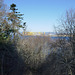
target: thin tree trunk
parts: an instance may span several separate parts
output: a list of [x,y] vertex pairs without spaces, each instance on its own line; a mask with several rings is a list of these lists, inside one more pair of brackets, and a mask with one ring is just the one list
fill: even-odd
[[2,55],[1,64],[1,75],[5,75],[2,73],[4,72],[3,69],[3,65],[4,59],[4,55]]

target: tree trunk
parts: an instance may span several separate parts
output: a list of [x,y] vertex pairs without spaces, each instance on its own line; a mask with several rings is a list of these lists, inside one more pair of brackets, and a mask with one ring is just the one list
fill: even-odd
[[5,75],[2,73],[4,72],[3,69],[3,65],[4,59],[4,55],[2,55],[1,64],[1,75]]

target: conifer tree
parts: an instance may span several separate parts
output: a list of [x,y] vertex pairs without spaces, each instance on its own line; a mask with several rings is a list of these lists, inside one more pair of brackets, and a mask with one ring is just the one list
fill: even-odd
[[21,13],[16,11],[19,9],[16,9],[16,4],[11,4],[10,7],[11,12],[8,14],[8,19],[11,23],[11,25],[13,36],[13,41],[15,44],[16,35],[20,34],[19,33],[19,29],[24,27],[21,25],[21,22],[23,18],[20,16],[23,16],[23,14],[19,14]]

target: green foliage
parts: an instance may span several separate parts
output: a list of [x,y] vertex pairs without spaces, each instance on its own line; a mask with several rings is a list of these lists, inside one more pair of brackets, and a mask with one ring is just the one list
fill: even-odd
[[15,7],[16,7],[16,4],[11,4],[10,7],[10,11],[11,9],[14,13],[16,9],[17,10]]
[[8,19],[11,23],[11,25],[13,32],[12,32],[14,37],[13,40],[15,43],[16,35],[18,35],[20,28],[24,28],[23,27],[21,24],[21,20],[24,18],[20,17],[24,15],[19,13],[21,12],[17,12],[18,9],[16,9],[16,4],[11,4],[10,6],[10,10],[13,12],[8,13]]
[[[0,12],[2,15],[0,15],[0,40],[7,40],[11,38],[13,36],[15,37],[13,38],[15,41],[16,35],[18,35],[20,28],[24,28],[23,27],[21,24],[21,18],[24,19],[20,16],[23,16],[23,14],[17,14],[20,12],[16,12],[17,8],[16,10],[16,4],[12,4],[11,6],[10,4],[10,10],[13,10],[10,12],[6,14],[8,15],[5,15],[6,11],[3,9],[0,10],[4,10]],[[4,11],[5,11],[5,12],[4,13]],[[11,35],[12,34],[14,35]]]

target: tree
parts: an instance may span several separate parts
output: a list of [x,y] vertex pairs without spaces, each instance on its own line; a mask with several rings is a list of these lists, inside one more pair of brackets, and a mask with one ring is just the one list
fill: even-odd
[[71,45],[73,52],[74,57],[75,55],[75,11],[72,9],[68,11],[67,10],[65,19],[61,19],[60,22],[59,28],[58,26],[56,30],[57,31],[60,36],[62,33],[63,37],[65,34],[67,38],[68,36],[69,41],[71,44]]
[[[13,32],[14,34],[14,30],[16,34],[17,32],[18,30],[19,32],[19,28],[16,26],[14,27],[17,27],[13,29],[12,26],[13,28],[13,23],[12,23],[14,19],[16,22],[15,24],[19,26],[20,27],[21,27],[20,22],[18,18],[17,19],[15,14],[13,14],[13,12],[8,13],[6,12],[5,3],[4,5],[3,0],[0,0],[0,75],[14,75],[12,74],[18,75],[16,74],[21,75],[22,73],[21,74],[22,71],[21,70],[23,69],[23,65],[24,65],[22,60],[20,56],[18,54],[17,50],[15,46],[11,41],[9,43],[9,39],[12,39],[10,38],[12,34]],[[18,13],[17,15],[19,15]],[[10,18],[11,16],[11,20]]]
[[0,41],[5,39],[5,35],[4,31],[5,25],[3,23],[5,19],[6,14],[5,5],[3,2],[3,0],[0,0]]
[[[70,72],[71,71],[71,75],[74,75],[75,72],[74,71],[75,70],[75,64],[74,63],[75,63],[75,11],[72,9],[66,12],[66,15],[65,18],[63,18],[60,20],[60,25],[57,27],[56,31],[57,31],[57,33],[58,35],[62,35],[64,37],[67,38],[67,40],[63,38],[63,39],[60,38],[60,40],[58,39],[59,42],[58,44],[60,45],[60,49],[61,51],[64,51],[62,52],[64,54],[63,59],[64,59],[64,61],[63,64],[66,64],[64,66],[66,68],[66,72],[67,74],[66,75],[70,75],[68,74],[68,71]],[[72,51],[71,58],[67,58],[70,57],[70,54]],[[68,52],[64,54],[64,52]],[[67,57],[64,56],[69,55]],[[67,47],[68,44],[70,45]],[[59,62],[62,62],[62,61],[59,61]],[[67,44],[66,46],[65,43]],[[69,53],[68,50],[69,50]],[[59,64],[62,65],[62,64]],[[65,41],[66,40],[66,41]],[[67,67],[67,68],[66,67]]]
[[37,75],[33,73],[37,73],[38,72],[38,68],[40,68],[41,64],[44,63],[44,60],[45,62],[47,55],[48,57],[49,47],[50,38],[46,37],[42,37],[41,39],[40,35],[38,38],[38,36],[36,37],[30,37],[22,39],[17,41],[17,49],[19,53],[22,57],[24,61],[24,62],[26,65],[29,71],[30,71],[34,74],[32,75]]
[[21,20],[24,18],[20,17],[24,15],[22,14],[18,14],[21,13],[16,11],[19,9],[16,9],[16,4],[11,4],[10,7],[11,12],[9,13],[8,14],[8,19],[10,23],[11,21],[11,26],[13,33],[12,31],[13,35],[13,40],[15,44],[16,35],[20,34],[19,33],[19,29],[24,27],[21,25]]

